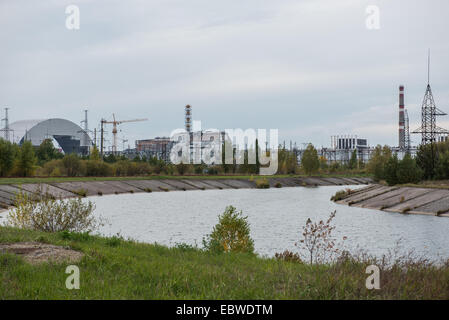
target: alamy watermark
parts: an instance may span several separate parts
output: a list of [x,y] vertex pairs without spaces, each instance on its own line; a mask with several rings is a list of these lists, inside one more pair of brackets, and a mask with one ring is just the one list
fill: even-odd
[[380,28],[380,10],[378,6],[376,5],[370,5],[366,7],[366,12],[367,16],[365,22],[366,28],[369,30],[379,30]]
[[70,275],[66,278],[65,286],[66,284],[66,288],[70,290],[75,289],[80,289],[80,271],[78,266],[74,265],[70,265],[66,267],[65,273]]
[[79,30],[80,28],[80,10],[78,6],[74,5],[70,5],[66,7],[65,12],[67,16],[65,21],[65,25],[68,30]]
[[226,129],[223,131],[216,129],[201,130],[201,121],[193,121],[193,132],[188,132],[183,129],[176,129],[171,132],[170,138],[174,143],[170,155],[170,159],[173,164],[204,164],[208,165],[235,164],[260,164],[259,175],[274,175],[278,169],[278,129],[272,129],[268,130],[264,129]]
[[365,273],[367,274],[371,274],[367,277],[365,285],[367,289],[370,290],[374,289],[379,290],[380,288],[380,270],[378,266],[374,265],[371,265],[366,268]]

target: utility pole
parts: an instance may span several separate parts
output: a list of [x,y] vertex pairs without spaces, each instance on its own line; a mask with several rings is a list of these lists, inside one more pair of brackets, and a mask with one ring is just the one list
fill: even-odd
[[106,121],[106,120],[102,118],[101,121],[101,128],[100,145],[100,149],[101,147],[100,151],[101,159],[103,159],[104,143],[104,124]]

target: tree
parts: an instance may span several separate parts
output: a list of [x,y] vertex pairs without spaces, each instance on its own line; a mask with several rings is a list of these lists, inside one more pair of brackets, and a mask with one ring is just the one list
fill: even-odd
[[449,151],[445,151],[444,153],[440,154],[437,164],[436,171],[436,178],[439,179],[449,179]]
[[327,170],[329,167],[327,162],[329,161],[324,156],[320,156],[319,160],[320,164],[320,168],[323,170]]
[[390,185],[394,185],[398,183],[398,181],[397,172],[399,167],[399,163],[396,153],[394,156],[390,157],[387,161],[385,165],[384,171],[384,175],[386,182]]
[[89,158],[90,160],[94,160],[96,161],[100,160],[100,154],[98,148],[94,145],[91,149],[90,155]]
[[36,161],[36,159],[33,147],[31,142],[30,141],[26,141],[21,145],[17,162],[17,167],[19,175],[26,177],[28,177],[32,175],[34,170],[34,166]]
[[1,139],[0,140],[0,176],[6,176],[10,172],[13,167],[14,159],[16,156],[16,151],[13,145],[13,144],[8,141]]
[[387,146],[382,147],[378,144],[372,154],[371,158],[367,165],[367,169],[368,173],[374,175],[374,179],[379,181],[380,180],[385,179],[385,166],[387,162],[391,157],[391,149]]
[[432,144],[420,145],[416,157],[416,161],[418,165],[422,170],[424,179],[432,179],[435,177],[436,165],[438,161],[438,151],[437,144],[431,143]]
[[51,139],[45,139],[41,144],[36,151],[36,154],[38,162],[41,166],[44,163],[54,159],[59,159],[63,157],[63,155],[55,148]]
[[351,158],[349,162],[349,169],[351,169],[352,170],[357,168],[357,150],[354,150],[352,153]]
[[76,176],[80,174],[81,164],[81,162],[79,158],[76,154],[72,153],[72,154],[65,155],[63,159],[62,160],[64,167],[66,170],[68,176],[73,177],[71,176]]
[[301,160],[301,164],[306,174],[310,175],[317,172],[319,168],[320,164],[317,151],[312,144],[309,144],[303,154]]
[[420,181],[422,176],[422,170],[417,166],[416,161],[409,155],[411,154],[406,154],[402,160],[399,163],[396,174],[397,179],[397,183],[401,184],[410,183],[416,183]]
[[241,211],[237,212],[236,208],[232,206],[228,206],[223,214],[219,216],[219,223],[213,228],[213,232],[208,237],[208,241],[203,238],[203,244],[205,248],[214,252],[234,252],[253,253],[254,249],[254,243],[250,236],[250,227],[246,217],[243,216]]

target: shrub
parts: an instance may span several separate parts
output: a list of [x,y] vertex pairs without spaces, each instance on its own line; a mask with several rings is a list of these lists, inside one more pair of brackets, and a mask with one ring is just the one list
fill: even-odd
[[282,188],[282,184],[279,182],[278,182],[273,186],[276,188]]
[[73,153],[71,154],[65,155],[62,161],[64,168],[66,169],[67,175],[71,177],[76,176],[82,175],[81,169],[82,167],[80,158],[75,154]]
[[310,264],[320,262],[324,262],[328,257],[328,256],[339,251],[333,247],[335,247],[335,241],[332,237],[332,231],[336,228],[331,225],[332,221],[336,214],[336,210],[330,214],[330,216],[327,221],[320,220],[318,223],[312,222],[310,218],[307,221],[305,226],[303,226],[303,234],[302,232],[303,239],[299,240],[299,244],[294,245],[300,246],[308,252],[309,260]]
[[47,176],[60,176],[65,175],[65,169],[61,159],[56,159],[58,160],[51,160],[45,163],[42,168],[39,169],[39,172],[37,172],[38,175]]
[[253,253],[254,249],[254,243],[250,236],[250,227],[246,217],[243,216],[241,211],[237,212],[235,207],[231,206],[228,206],[223,214],[219,216],[219,222],[215,225],[211,234],[207,236],[207,240],[203,238],[203,244],[206,249],[215,252],[234,252]]
[[269,188],[270,186],[268,180],[265,178],[261,178],[263,179],[256,179],[256,188],[261,189]]
[[294,253],[288,250],[283,251],[285,252],[279,253],[275,253],[275,258],[278,260],[290,262],[304,263],[303,262],[298,253]]
[[21,192],[16,197],[15,208],[11,210],[7,218],[10,225],[16,227],[41,231],[48,232],[70,231],[71,232],[90,232],[102,224],[92,215],[95,207],[92,202],[83,203],[81,198],[62,200],[57,200],[45,194],[41,194],[33,198],[28,195]]
[[74,193],[81,197],[86,197],[88,193],[89,192],[85,189],[81,189],[74,191]]
[[352,190],[348,188],[349,189],[337,191],[335,195],[331,197],[331,199],[330,200],[335,202],[343,199],[352,193]]
[[86,161],[86,175],[89,176],[110,176],[113,174],[113,170],[112,166],[105,162],[100,160],[90,160]]

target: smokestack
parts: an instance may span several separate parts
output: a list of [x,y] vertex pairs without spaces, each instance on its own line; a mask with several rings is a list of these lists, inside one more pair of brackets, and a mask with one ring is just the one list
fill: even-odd
[[185,127],[186,131],[190,133],[191,131],[191,118],[192,114],[191,107],[190,105],[186,105],[185,108]]
[[404,107],[404,86],[400,84],[399,91],[399,149],[404,151],[405,147],[405,128]]

